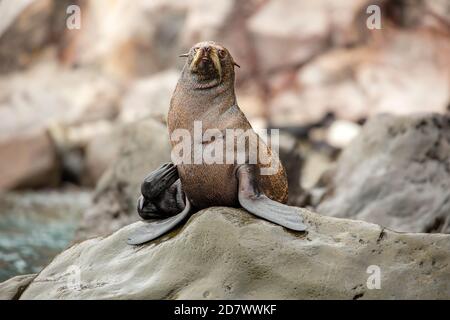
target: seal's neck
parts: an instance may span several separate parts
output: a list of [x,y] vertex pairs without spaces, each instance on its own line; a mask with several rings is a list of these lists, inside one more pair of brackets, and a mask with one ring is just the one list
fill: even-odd
[[179,83],[182,84],[186,89],[199,90],[220,90],[220,87],[225,88],[234,88],[234,71],[227,72],[219,77],[219,76],[216,72],[203,74],[192,72],[187,64],[183,68]]
[[214,108],[220,113],[225,111],[236,103],[234,87],[234,75],[226,75],[220,79],[216,78],[206,79],[202,79],[185,68],[179,80],[172,99],[172,103],[179,109],[183,109],[187,113],[191,113],[197,117],[206,112],[212,112]]

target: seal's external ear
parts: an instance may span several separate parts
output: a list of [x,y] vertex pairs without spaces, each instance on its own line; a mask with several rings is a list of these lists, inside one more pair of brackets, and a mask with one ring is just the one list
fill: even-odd
[[179,55],[179,57],[188,57],[189,55],[189,53],[186,53]]
[[240,68],[240,65],[233,61],[233,64],[239,68]]

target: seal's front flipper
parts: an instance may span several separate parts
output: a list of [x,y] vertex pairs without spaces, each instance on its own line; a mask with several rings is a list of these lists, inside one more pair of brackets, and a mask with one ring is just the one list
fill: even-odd
[[165,163],[157,169],[146,176],[141,186],[141,191],[142,195],[139,198],[137,204],[137,211],[141,218],[145,220],[154,219],[164,219],[180,212],[185,206],[183,201],[184,197],[180,183],[176,166],[172,163]]
[[127,243],[131,245],[138,245],[155,239],[159,237],[168,232],[174,228],[188,216],[191,210],[190,203],[186,197],[186,205],[184,209],[178,214],[172,217],[166,219],[160,220],[155,220],[150,222],[146,222],[144,226],[140,227],[131,234],[128,238]]
[[295,207],[288,206],[270,199],[259,190],[254,169],[251,165],[241,165],[237,171],[237,176],[239,183],[239,187],[238,196],[240,204],[248,211],[257,216],[292,230],[298,231],[302,231],[306,230],[306,226],[303,224],[303,220],[300,214],[300,209]]
[[141,192],[143,196],[147,199],[155,199],[163,192],[167,189],[179,178],[176,166],[170,162],[162,165],[157,169],[152,172],[145,177],[143,182],[141,186]]

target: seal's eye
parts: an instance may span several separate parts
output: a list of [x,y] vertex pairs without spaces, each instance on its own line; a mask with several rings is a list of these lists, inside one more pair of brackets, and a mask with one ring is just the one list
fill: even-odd
[[226,57],[226,53],[225,50],[219,49],[218,52],[219,57],[222,59]]

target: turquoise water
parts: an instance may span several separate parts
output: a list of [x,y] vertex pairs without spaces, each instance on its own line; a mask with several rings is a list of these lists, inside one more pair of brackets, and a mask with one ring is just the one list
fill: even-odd
[[82,214],[90,204],[90,193],[86,191],[66,191],[62,192],[50,191],[41,191],[37,192],[19,192],[0,194],[0,282],[19,274],[37,273],[52,260],[52,258],[68,246],[72,239],[77,228]]

